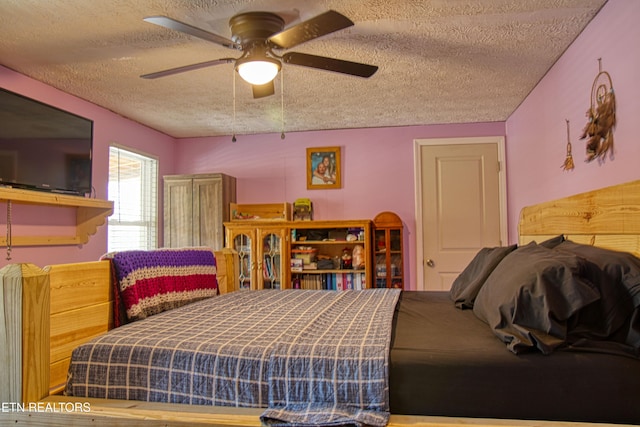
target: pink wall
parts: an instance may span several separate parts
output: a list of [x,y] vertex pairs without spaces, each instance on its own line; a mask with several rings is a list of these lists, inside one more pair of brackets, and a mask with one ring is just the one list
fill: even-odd
[[[507,156],[509,227],[510,242],[516,242],[518,216],[522,207],[540,202],[615,184],[640,179],[640,144],[638,140],[640,109],[640,50],[637,45],[640,38],[640,1],[609,0],[602,10],[570,47],[507,122]],[[592,84],[599,71],[597,58],[602,58],[602,70],[611,74],[617,102],[617,126],[614,134],[615,146],[613,159],[608,157],[602,162],[585,163],[585,141],[579,139],[587,122],[585,113],[589,107]],[[561,167],[564,161],[567,137],[565,119],[569,120],[573,155],[575,166],[574,171],[564,171]]]
[[[405,221],[405,248],[410,257],[407,273],[411,288],[415,288],[415,224],[413,150],[413,139],[452,137],[507,135],[507,163],[510,242],[516,241],[518,213],[523,206],[579,192],[640,178],[638,165],[640,146],[637,142],[637,118],[640,114],[640,92],[637,78],[640,74],[640,54],[636,45],[640,37],[640,1],[610,0],[601,12],[560,59],[506,123],[467,124],[443,126],[425,126],[290,133],[283,142],[277,134],[240,136],[235,144],[227,137],[191,139],[176,142],[172,138],[0,66],[0,86],[95,120],[93,181],[98,198],[106,198],[108,143],[114,142],[157,156],[160,161],[160,175],[179,173],[225,172],[238,178],[238,200],[242,203],[268,203],[294,200],[300,196],[313,199],[317,219],[370,218],[382,210],[396,211]],[[598,58],[602,58],[602,67],[612,75],[618,103],[618,124],[615,134],[615,158],[602,162],[584,163],[584,142],[578,138],[586,122],[585,113],[593,80],[598,71]],[[312,146],[341,146],[343,151],[343,188],[338,190],[306,190],[305,149]],[[106,249],[106,227],[102,227],[84,247],[30,248],[14,248],[12,262],[30,262],[40,265],[97,259]],[[56,233],[73,223],[73,211],[45,210],[18,205],[14,210],[14,222],[18,223],[14,232]],[[566,141],[565,119],[570,120],[576,170],[569,172],[562,171]],[[0,203],[0,231],[4,232],[6,206]],[[0,267],[8,263],[0,252]]]
[[[107,199],[108,147],[111,142],[158,157],[161,175],[181,173],[225,172],[238,178],[238,202],[245,203],[293,202],[299,196],[313,199],[316,219],[353,219],[372,218],[381,211],[391,210],[399,214],[405,223],[405,249],[409,255],[406,273],[411,287],[415,289],[415,223],[413,153],[413,140],[419,138],[431,138],[504,135],[504,123],[497,123],[427,126],[290,133],[283,142],[278,134],[239,136],[236,144],[226,137],[191,139],[178,142],[167,136],[51,87],[0,66],[0,86],[24,95],[94,120],[94,144],[93,183],[98,198]],[[106,251],[106,227],[101,227],[85,246],[39,247],[14,247],[11,261],[5,259],[6,252],[0,254],[0,267],[9,263],[28,262],[42,266],[50,264],[95,260]],[[45,235],[72,234],[76,211],[71,209],[49,208],[13,205],[13,235]],[[306,146],[342,146],[343,188],[338,190],[307,190],[305,168]],[[0,203],[0,231],[5,232],[6,204]],[[162,212],[160,208],[160,230],[162,230]]]
[[[108,147],[111,142],[158,157],[161,175],[180,173],[225,172],[238,178],[238,202],[245,203],[293,202],[299,196],[313,199],[316,219],[351,219],[372,218],[381,211],[390,210],[398,213],[405,223],[405,249],[409,255],[406,273],[411,287],[415,289],[415,222],[413,154],[413,139],[428,138],[504,135],[504,123],[495,123],[346,130],[290,133],[283,142],[278,134],[240,136],[235,144],[227,137],[192,139],[179,141],[89,103],[0,66],[0,86],[16,92],[94,120],[94,144],[93,183],[98,198],[107,199]],[[11,261],[5,259],[6,253],[0,253],[0,267],[9,263],[28,262],[42,266],[50,264],[95,260],[106,251],[106,227],[101,227],[85,246],[39,247],[14,247]],[[70,209],[48,208],[15,205],[13,209],[14,236],[72,234],[76,211]],[[306,190],[305,149],[313,146],[342,146],[343,188],[338,190]],[[6,205],[0,203],[0,230],[5,233]],[[162,230],[162,212],[160,208],[160,230]]]
[[[107,199],[108,163],[108,148],[110,143],[115,143],[157,156],[160,160],[160,175],[172,173],[175,145],[175,141],[170,137],[124,118],[107,110],[0,66],[0,87],[94,120],[94,136],[92,181],[97,198]],[[58,263],[78,262],[98,259],[107,249],[107,227],[100,227],[95,235],[90,237],[89,242],[81,247],[73,246],[49,247],[13,247],[11,261],[6,260],[6,248],[0,248],[0,267],[10,263],[30,262],[40,266]],[[47,208],[19,205],[14,205],[12,212],[13,224],[13,235],[74,235],[71,225],[75,223],[75,209]],[[0,202],[0,232],[6,233],[6,204]]]
[[[229,137],[187,139],[179,141],[176,170],[180,173],[222,172],[237,177],[237,198],[239,203],[267,203],[292,202],[298,198],[310,198],[314,206],[314,219],[372,219],[380,212],[388,210],[395,212],[402,218],[405,226],[405,252],[408,256],[405,274],[411,289],[416,289],[416,241],[414,167],[414,139],[504,135],[504,123],[471,124],[360,129],[289,133],[283,141],[278,134],[254,135],[241,135],[234,144]],[[342,189],[306,190],[306,147],[340,146],[342,158]]]

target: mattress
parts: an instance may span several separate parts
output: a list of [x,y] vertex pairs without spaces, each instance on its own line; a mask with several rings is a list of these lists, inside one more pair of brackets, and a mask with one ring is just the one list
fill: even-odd
[[[564,349],[545,355],[537,351],[521,354],[511,352],[488,325],[477,318],[472,311],[456,308],[448,292],[402,291],[389,317],[391,332],[388,362],[388,403],[391,414],[487,418],[528,419],[640,424],[640,361],[626,356]],[[242,310],[233,310],[232,315],[206,308],[205,322],[195,327],[203,335],[205,325],[213,328],[214,334],[222,334],[228,329],[223,325],[247,322],[252,325],[259,324],[259,319],[252,318],[266,302],[266,297],[245,305]],[[81,366],[72,367],[68,393],[79,396],[145,399],[131,396],[133,384],[127,384],[127,397],[118,393],[120,389],[111,385],[107,394],[86,394],[76,386],[83,371]],[[120,341],[136,323],[144,327],[143,338],[165,329],[150,318],[115,330],[97,341],[104,343],[110,340]],[[205,404],[230,404],[223,402],[195,402],[188,395],[174,394],[185,399],[168,399],[173,402]],[[178,323],[171,319],[174,313],[167,312],[156,316],[179,330]],[[197,317],[185,307],[171,310],[185,317]],[[131,365],[125,360],[118,366],[109,368],[112,377],[119,370]],[[105,387],[94,384],[90,388],[104,393]],[[147,343],[147,347],[158,353],[161,347]],[[263,295],[283,296],[283,290]],[[210,302],[205,301],[193,304],[196,309]],[[210,345],[208,337],[197,346]],[[266,401],[246,406],[267,406]],[[272,303],[283,308],[283,302],[279,300]],[[301,291],[290,291],[299,296],[306,295]],[[183,382],[179,377],[172,377],[172,381]],[[259,295],[247,290],[246,296]],[[217,302],[225,301],[225,297],[216,297]],[[167,346],[169,340],[164,338],[162,346]]]
[[390,356],[390,410],[394,414],[494,418],[533,419],[640,424],[640,361],[625,356],[568,349],[556,351],[549,355],[539,353],[513,354],[494,334],[487,324],[479,320],[471,310],[456,309],[447,292],[403,291],[396,308]]
[[268,408],[262,415],[262,422],[323,425],[344,423],[384,427],[388,420],[388,356],[394,310],[400,289],[372,289],[365,291],[330,292],[306,290],[265,290],[236,292],[196,302],[125,325],[80,346],[73,351],[65,393],[70,396],[206,405]]

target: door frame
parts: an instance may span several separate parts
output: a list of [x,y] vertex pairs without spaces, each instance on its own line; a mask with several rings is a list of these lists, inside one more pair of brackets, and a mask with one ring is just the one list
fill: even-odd
[[500,239],[502,245],[506,245],[508,241],[506,174],[505,136],[489,136],[487,137],[461,137],[414,139],[414,146],[415,217],[416,231],[415,247],[416,255],[416,290],[424,290],[424,256],[423,251],[424,243],[423,238],[422,209],[422,171],[421,150],[422,146],[437,145],[482,144],[497,144],[498,160],[500,167],[498,180],[499,184]]

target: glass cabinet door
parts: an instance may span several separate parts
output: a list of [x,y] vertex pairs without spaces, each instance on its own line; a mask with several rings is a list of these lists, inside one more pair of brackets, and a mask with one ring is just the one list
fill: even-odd
[[252,260],[252,239],[250,235],[241,233],[236,235],[233,239],[233,248],[238,252],[239,268],[239,275],[238,277],[239,289],[252,289],[252,284],[253,280],[252,275],[254,270]]
[[288,261],[287,252],[284,247],[288,242],[288,228],[284,226],[262,226],[242,224],[242,226],[237,226],[233,224],[225,223],[227,245],[236,251],[239,265],[237,279],[239,289],[248,289],[252,290],[265,289],[284,289],[288,287],[288,271],[284,271],[284,266]]
[[375,265],[375,288],[387,288],[387,243],[386,230],[382,229],[377,229],[374,233],[375,239],[374,243]]
[[397,288],[403,288],[403,267],[402,244],[402,229],[389,229],[389,242],[390,274],[390,281],[391,279],[390,287]]
[[282,289],[282,269],[281,254],[282,240],[279,234],[269,232],[262,236],[262,273],[263,289]]
[[375,267],[375,287],[382,288],[404,288],[404,282],[403,273],[404,269],[403,260],[403,227],[401,219],[394,212],[384,212],[377,215],[374,220],[374,248],[373,248]]

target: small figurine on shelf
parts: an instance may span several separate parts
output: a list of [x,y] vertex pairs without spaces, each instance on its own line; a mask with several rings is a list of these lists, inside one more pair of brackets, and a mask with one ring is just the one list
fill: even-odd
[[352,252],[352,265],[353,269],[361,269],[365,267],[364,247],[361,245],[355,245]]
[[313,219],[313,206],[311,201],[307,198],[300,198],[295,201],[293,205],[293,221],[298,220],[309,221]]
[[348,269],[352,268],[352,256],[351,252],[349,248],[344,248],[343,250],[341,259],[342,269]]

